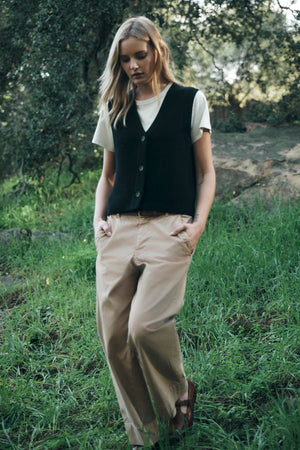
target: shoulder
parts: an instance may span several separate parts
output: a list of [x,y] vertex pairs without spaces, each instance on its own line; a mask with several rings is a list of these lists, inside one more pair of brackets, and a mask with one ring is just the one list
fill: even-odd
[[173,91],[177,93],[179,95],[185,96],[188,95],[194,97],[199,91],[196,89],[197,88],[184,86],[177,83],[174,83],[172,87],[173,87]]
[[199,90],[197,90],[197,91],[194,98],[194,105],[195,107],[199,107],[206,108],[207,106],[207,101],[205,96],[203,92]]
[[194,101],[194,99],[197,93],[197,89],[196,89],[192,87],[183,86],[177,83],[173,83],[172,88],[171,87],[170,92],[174,106],[177,108],[179,104],[182,110],[184,108],[191,109]]
[[203,92],[200,90],[194,87],[190,86],[184,86],[177,83],[174,83],[173,88],[174,86],[174,92],[177,92],[180,96],[180,94],[184,96],[188,95],[196,99],[194,100],[196,101],[203,104],[207,101],[205,96]]

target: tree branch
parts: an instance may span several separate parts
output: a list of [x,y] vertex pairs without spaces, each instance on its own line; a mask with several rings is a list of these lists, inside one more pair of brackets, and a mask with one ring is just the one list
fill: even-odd
[[63,186],[63,189],[65,189],[69,187],[75,182],[79,183],[81,182],[79,177],[77,173],[74,171],[73,166],[73,162],[71,154],[68,152],[64,154],[61,154],[61,159],[59,165],[57,177],[56,181],[56,185],[57,187],[59,186],[59,182],[62,171],[62,165],[66,158],[68,158],[69,163],[68,170],[73,176],[71,180],[67,185]]
[[221,72],[221,80],[223,83],[224,79],[224,71],[222,67],[218,67],[216,63],[214,55],[211,51],[206,48],[205,47],[202,42],[201,42],[197,36],[195,37],[197,42],[203,50],[211,56],[214,67],[220,72]]
[[73,161],[70,153],[66,153],[66,157],[67,156],[69,160],[69,164],[68,171],[73,174],[73,177],[71,181],[68,185],[64,186],[63,189],[65,189],[69,187],[75,182],[79,183],[81,182],[79,177],[77,173],[73,170]]
[[297,14],[299,11],[300,10],[295,10],[287,6],[285,6],[281,5],[281,4],[279,0],[277,0],[277,3],[281,10],[287,10],[291,12],[293,15],[295,19]]

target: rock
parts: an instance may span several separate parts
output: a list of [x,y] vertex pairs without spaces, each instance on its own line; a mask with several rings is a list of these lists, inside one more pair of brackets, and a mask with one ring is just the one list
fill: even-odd
[[53,241],[57,240],[61,241],[65,241],[71,237],[70,234],[56,231],[55,232],[51,232],[43,231],[37,229],[33,229],[32,232],[32,241],[35,242],[42,240],[48,240]]
[[300,181],[300,174],[296,177],[293,178],[293,175],[285,171],[279,172],[270,171],[268,176],[264,177],[250,189],[244,190],[239,197],[235,198],[232,202],[238,205],[245,203],[252,206],[258,200],[262,202],[266,207],[271,207],[275,198],[287,201],[288,200],[294,200],[299,199],[300,186],[297,187]]
[[16,289],[16,287],[21,287],[25,280],[20,277],[14,277],[9,274],[10,273],[0,274],[0,287],[3,288],[4,286],[4,290],[9,290]]
[[272,150],[270,142],[253,142],[250,137],[248,145],[237,141],[236,145],[231,145],[217,136],[218,146],[213,152],[217,183],[216,192],[216,199],[222,201],[229,200],[236,204],[249,203],[253,204],[259,198],[265,205],[270,205],[275,196],[285,200],[292,199],[299,199],[300,193],[300,143],[290,148],[280,149],[277,140]]
[[296,163],[300,164],[300,144],[299,144],[289,150],[285,153],[285,157],[287,161],[287,162]]
[[0,251],[4,252],[8,245],[10,245],[14,243],[18,246],[31,244],[32,242],[36,242],[43,241],[41,242],[58,240],[62,242],[72,237],[69,233],[43,231],[36,229],[30,230],[25,228],[12,228],[10,229],[0,230]]
[[8,241],[13,240],[17,241],[24,240],[30,240],[31,238],[31,230],[24,228],[12,228],[10,229],[0,230],[0,240],[8,242]]
[[262,177],[264,172],[264,168],[263,164],[255,163],[249,159],[244,160],[237,158],[226,159],[222,158],[214,158],[214,162],[216,173],[216,200],[223,200],[237,197],[246,189],[248,189],[257,183]]
[[247,122],[245,123],[246,131],[247,132],[249,132],[254,130],[258,127],[265,128],[267,127],[267,125],[256,122]]
[[24,228],[10,228],[12,229],[0,230],[0,252],[3,253],[7,247],[7,246],[13,244],[11,243],[16,243],[19,247],[23,244],[29,244],[31,241],[31,230]]
[[216,198],[220,200],[228,199],[239,195],[246,189],[250,187],[257,182],[257,179],[246,172],[238,169],[233,169],[218,167],[216,167]]

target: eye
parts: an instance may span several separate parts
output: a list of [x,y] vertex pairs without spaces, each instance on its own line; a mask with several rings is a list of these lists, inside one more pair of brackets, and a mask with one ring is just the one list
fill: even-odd
[[137,58],[141,60],[146,58],[147,57],[147,53],[142,53],[144,54],[139,54],[138,53]]
[[129,58],[128,57],[124,57],[120,56],[120,61],[124,63],[129,62]]

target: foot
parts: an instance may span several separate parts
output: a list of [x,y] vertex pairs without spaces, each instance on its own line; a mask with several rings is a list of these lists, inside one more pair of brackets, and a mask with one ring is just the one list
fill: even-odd
[[183,414],[186,414],[187,412],[187,406],[185,402],[188,400],[188,396],[189,394],[188,390],[187,390],[182,397],[179,398],[176,403],[179,404],[179,403],[183,406],[180,406],[180,409]]
[[176,430],[181,431],[185,430],[191,426],[193,421],[193,415],[194,407],[196,396],[196,389],[194,383],[187,379],[188,383],[188,395],[186,399],[180,399],[175,403],[176,409],[176,415],[172,420],[170,424],[169,431],[169,435],[173,435]]
[[[160,448],[158,442],[154,444],[151,448],[152,449],[158,449]],[[142,448],[142,446],[138,445],[134,445],[136,446],[132,446],[132,449],[135,450],[139,450],[137,449]]]

